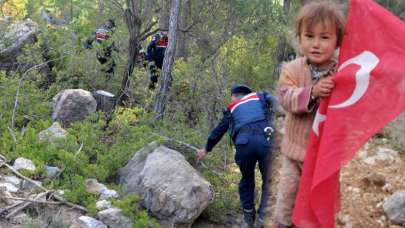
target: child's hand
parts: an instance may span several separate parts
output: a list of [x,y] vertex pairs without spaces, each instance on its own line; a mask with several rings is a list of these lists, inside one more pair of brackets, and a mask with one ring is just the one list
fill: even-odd
[[316,98],[325,98],[329,97],[335,85],[331,77],[330,76],[328,77],[322,78],[313,86],[311,96],[315,97]]

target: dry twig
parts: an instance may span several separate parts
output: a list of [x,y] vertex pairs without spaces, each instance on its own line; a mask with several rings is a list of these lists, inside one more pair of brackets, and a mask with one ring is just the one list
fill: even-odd
[[[23,175],[12,167],[6,163],[2,163],[0,166],[5,166],[10,170],[16,175],[21,178],[33,184],[46,193],[53,192],[53,190],[49,190],[39,184],[33,180]],[[61,203],[71,207],[74,209],[77,209],[87,213],[87,209],[79,205],[71,203],[66,201],[61,197],[57,195],[52,194],[52,198],[53,198]]]

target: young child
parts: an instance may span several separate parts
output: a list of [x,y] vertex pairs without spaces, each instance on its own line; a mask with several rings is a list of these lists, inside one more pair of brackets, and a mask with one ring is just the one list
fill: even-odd
[[288,112],[285,125],[285,135],[281,145],[281,149],[283,156],[277,199],[275,209],[275,218],[278,228],[289,227],[293,227],[291,220],[294,204],[298,188],[307,146],[309,142],[309,136],[316,110],[320,99],[329,97],[334,87],[334,83],[330,76],[335,72],[336,61],[333,58],[335,50],[339,47],[343,35],[344,27],[344,18],[343,14],[337,5],[329,1],[316,1],[307,4],[301,8],[296,18],[295,33],[298,40],[300,51],[303,56],[292,61],[284,65],[282,69],[278,85],[278,94],[281,106]]

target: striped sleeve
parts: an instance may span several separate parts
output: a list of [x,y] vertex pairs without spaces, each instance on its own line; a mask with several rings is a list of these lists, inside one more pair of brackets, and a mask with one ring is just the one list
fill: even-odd
[[308,113],[312,111],[309,108],[310,99],[311,93],[311,86],[303,87],[299,87],[298,78],[293,76],[285,67],[283,67],[278,84],[278,93],[279,101],[282,107],[287,111],[295,114],[304,113]]

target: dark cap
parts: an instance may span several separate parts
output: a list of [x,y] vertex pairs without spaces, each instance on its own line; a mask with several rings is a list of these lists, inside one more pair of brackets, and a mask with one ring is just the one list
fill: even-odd
[[235,84],[237,85],[232,86],[231,90],[231,94],[237,94],[239,93],[244,94],[248,94],[252,92],[252,91],[248,86],[239,84]]

